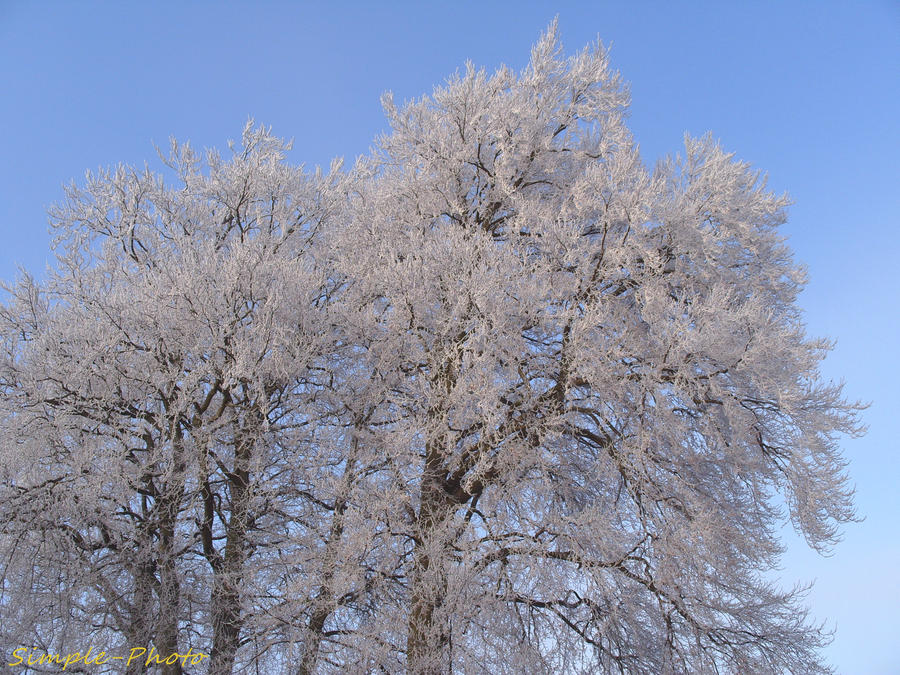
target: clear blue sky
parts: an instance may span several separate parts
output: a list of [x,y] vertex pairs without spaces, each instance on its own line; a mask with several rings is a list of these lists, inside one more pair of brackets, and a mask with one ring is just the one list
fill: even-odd
[[598,2],[543,4],[522,2],[364,3],[65,2],[0,2],[0,128],[5,129],[0,159],[0,278],[12,279],[19,263],[38,273],[49,259],[45,207],[62,196],[62,184],[108,164],[156,162],[154,143],[163,146],[172,135],[200,146],[220,146],[238,134],[249,115],[296,142],[292,161],[326,165],[336,154],[353,160],[385,126],[378,95],[390,88],[400,100],[424,94],[469,59],[492,70],[501,63],[522,67],[538,35],[557,12],[566,51],[573,52],[599,36],[612,49],[612,62],[632,84],[632,127],[647,162],[679,150],[684,131],[699,135],[710,129],[724,146],[768,173],[772,188],[790,193],[794,202],[785,231],[799,259],[808,265],[811,281],[802,298],[810,333],[838,338],[837,348],[824,366],[827,377],[846,379],[849,396],[871,401],[868,437],[845,444],[864,522],[846,528],[844,541],[830,558],[819,558],[794,539],[785,560],[784,579],[818,580],[809,600],[813,614],[839,630],[827,654],[841,673],[900,673],[900,457],[900,357],[900,248],[897,243],[900,206],[900,3],[885,0],[833,2]]

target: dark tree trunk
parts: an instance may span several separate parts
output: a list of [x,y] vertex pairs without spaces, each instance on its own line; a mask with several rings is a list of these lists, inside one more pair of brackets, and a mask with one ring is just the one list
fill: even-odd
[[[159,565],[159,612],[154,643],[160,660],[165,660],[172,654],[178,652],[178,625],[180,598],[180,585],[173,550],[174,531],[170,523],[160,528],[160,545],[161,553]],[[182,671],[180,660],[172,664],[161,664],[162,675],[181,675]]]
[[211,602],[212,607],[213,643],[208,671],[210,675],[224,675],[232,673],[242,627],[241,598],[240,586],[243,581],[248,529],[251,521],[250,504],[250,471],[253,443],[253,436],[246,436],[236,443],[234,470],[227,475],[231,496],[231,513],[226,528],[226,541],[224,553],[216,567]]
[[459,504],[445,488],[445,478],[442,458],[436,444],[430,444],[426,451],[426,461],[421,486],[411,594],[411,607],[408,622],[407,649],[407,666],[410,673],[440,673],[447,662],[445,653],[449,646],[450,638],[449,626],[440,615],[439,611],[444,603],[447,590],[446,568],[448,541],[447,523]]
[[[172,474],[163,487],[158,502],[158,557],[157,566],[159,578],[159,609],[154,644],[160,660],[164,660],[178,651],[178,630],[180,607],[180,582],[176,564],[175,543],[175,532],[184,492],[184,478],[185,464],[180,421],[174,421],[173,444]],[[174,664],[163,664],[159,667],[162,675],[182,675],[181,662],[176,660]]]
[[[152,631],[149,618],[152,617],[152,605],[151,590],[153,583],[153,570],[152,565],[144,565],[138,578],[138,586],[134,608],[134,614],[131,618],[131,623],[125,632],[129,649],[143,648],[149,651]],[[147,671],[145,659],[134,659],[126,668],[125,675],[141,675]]]
[[[308,625],[308,634],[297,675],[311,675],[315,670],[324,633],[325,624],[329,616],[335,611],[337,604],[333,582],[340,546],[344,531],[344,517],[348,504],[351,490],[355,481],[359,443],[358,437],[354,436],[351,442],[350,450],[339,485],[336,491],[332,519],[323,562],[322,582],[314,601]],[[356,421],[357,430],[368,418],[371,412]]]
[[344,516],[347,506],[348,481],[350,470],[349,461],[344,474],[343,494],[336,497],[332,521],[323,562],[322,582],[314,602],[308,626],[308,634],[300,664],[299,675],[309,675],[314,672],[324,632],[325,623],[335,608],[334,593],[332,585],[337,557],[337,549],[343,536]]

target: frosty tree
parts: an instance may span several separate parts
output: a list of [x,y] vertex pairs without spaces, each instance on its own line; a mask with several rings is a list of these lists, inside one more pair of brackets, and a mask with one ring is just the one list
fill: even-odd
[[819,551],[835,543],[838,526],[854,515],[837,438],[859,432],[857,409],[817,373],[829,343],[806,338],[796,301],[804,277],[777,231],[787,201],[768,192],[758,174],[707,139],[686,139],[684,155],[647,170],[624,122],[628,95],[601,47],[564,59],[553,28],[537,43],[525,71],[487,74],[470,66],[428,97],[399,107],[384,98],[391,131],[350,171],[308,174],[287,164],[283,142],[249,125],[230,159],[173,144],[167,178],[125,167],[90,178],[52,213],[60,262],[45,283],[21,278],[0,312],[2,437],[0,639],[6,651],[23,644],[62,651],[67,643],[154,647],[162,654],[206,651],[208,671],[484,673],[826,672],[817,650],[829,637],[807,619],[800,591],[782,591],[764,580],[782,552],[776,533],[786,516]]

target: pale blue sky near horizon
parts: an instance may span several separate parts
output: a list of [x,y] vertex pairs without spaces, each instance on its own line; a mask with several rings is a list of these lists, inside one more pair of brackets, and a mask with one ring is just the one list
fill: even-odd
[[250,116],[295,142],[291,162],[327,166],[335,155],[354,161],[386,127],[378,97],[390,89],[399,101],[424,95],[469,60],[492,71],[503,62],[517,69],[526,64],[531,46],[555,15],[567,54],[600,38],[611,50],[612,64],[632,86],[630,125],[647,164],[681,150],[683,134],[712,132],[724,147],[768,174],[770,187],[794,200],[784,230],[798,259],[809,267],[810,283],[801,298],[810,335],[834,337],[838,344],[822,367],[826,378],[845,379],[847,397],[872,402],[862,419],[870,426],[866,437],[843,442],[863,522],[844,527],[844,540],[827,559],[805,549],[802,541],[791,536],[781,578],[817,582],[808,599],[812,615],[838,631],[826,654],[841,674],[900,674],[900,462],[896,456],[900,434],[900,293],[897,227],[900,210],[900,2],[534,2],[456,3],[121,2],[0,2],[0,128],[7,133],[0,152],[0,279],[12,280],[18,263],[38,274],[51,259],[45,209],[63,196],[62,184],[83,179],[85,171],[122,162],[161,168],[153,144],[166,148],[169,137],[224,149]]

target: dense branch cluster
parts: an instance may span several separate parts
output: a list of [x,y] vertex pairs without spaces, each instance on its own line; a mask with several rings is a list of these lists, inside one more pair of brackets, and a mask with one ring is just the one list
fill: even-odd
[[[486,74],[470,66],[428,97],[399,107],[384,98],[391,131],[352,168],[308,173],[286,162],[287,144],[250,124],[228,157],[173,143],[162,174],[122,167],[91,176],[51,213],[59,262],[42,282],[23,274],[0,309],[0,648],[28,645],[50,652],[92,643],[112,652],[153,645],[161,655],[195,649],[210,654],[202,672],[631,673],[824,671],[818,650],[828,637],[806,619],[798,591],[784,592],[764,579],[782,551],[776,533],[787,516],[817,549],[827,549],[853,511],[837,437],[858,432],[856,409],[816,370],[829,344],[806,338],[795,301],[804,277],[777,231],[787,202],[767,192],[759,176],[708,139],[687,139],[684,155],[647,170],[625,125],[627,92],[599,47],[564,59],[552,28],[535,47],[527,69]],[[163,673],[196,672],[180,662],[160,667]]]

